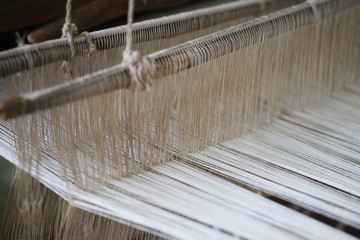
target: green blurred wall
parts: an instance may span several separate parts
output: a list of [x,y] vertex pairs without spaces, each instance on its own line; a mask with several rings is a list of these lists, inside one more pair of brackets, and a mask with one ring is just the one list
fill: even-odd
[[0,155],[0,220],[2,215],[5,204],[7,200],[11,185],[13,177],[15,170],[15,166],[8,161],[2,157]]

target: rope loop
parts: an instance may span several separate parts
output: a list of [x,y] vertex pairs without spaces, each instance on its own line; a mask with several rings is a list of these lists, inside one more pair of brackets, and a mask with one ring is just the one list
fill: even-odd
[[92,56],[97,53],[98,49],[97,51],[97,47],[96,45],[93,41],[92,36],[86,31],[82,33],[86,36],[88,44],[88,49],[85,49],[84,51],[84,55],[88,57]]

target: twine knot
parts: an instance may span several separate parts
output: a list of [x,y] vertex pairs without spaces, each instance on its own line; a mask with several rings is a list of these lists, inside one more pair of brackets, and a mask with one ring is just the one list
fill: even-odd
[[132,28],[134,9],[134,0],[129,0],[128,9],[128,25],[126,39],[126,45],[125,49],[123,53],[123,63],[127,65],[129,69],[131,78],[130,89],[138,89],[148,91],[153,85],[154,80],[155,68],[153,62],[147,57],[141,57],[140,52],[132,50]]
[[97,51],[97,47],[96,45],[93,41],[92,36],[86,31],[82,33],[86,36],[88,44],[88,49],[85,49],[84,51],[84,55],[88,57],[89,57],[97,53],[98,49]]
[[126,49],[123,53],[123,63],[127,65],[129,69],[131,78],[130,89],[138,89],[140,90],[147,91],[153,86],[155,77],[154,74],[154,66],[152,62],[149,58],[145,56],[141,57],[140,53],[137,51],[126,51]]
[[78,30],[77,26],[73,23],[71,23],[65,22],[62,29],[62,38],[67,38],[70,45],[71,52],[71,56],[72,58],[76,56],[75,55],[76,50],[74,41],[73,36],[78,34]]
[[74,42],[73,37],[74,35],[78,34],[78,30],[77,26],[73,23],[71,21],[72,2],[72,0],[67,0],[66,7],[66,12],[65,21],[62,30],[62,38],[67,38],[69,42],[71,50],[71,56],[72,58],[75,57],[75,51],[76,51]]
[[62,37],[68,37],[70,35],[77,35],[78,33],[78,29],[76,25],[77,24],[71,23],[64,23],[62,30]]

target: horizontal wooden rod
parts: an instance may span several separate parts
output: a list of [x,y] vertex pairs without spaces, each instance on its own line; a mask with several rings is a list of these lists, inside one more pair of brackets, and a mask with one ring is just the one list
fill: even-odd
[[[245,1],[234,2],[222,5],[218,7],[213,7],[189,12],[147,21],[136,23],[133,26],[133,39],[134,43],[145,42],[160,39],[175,37],[179,35],[220,24],[224,22],[251,15],[258,15],[262,13],[264,9],[260,5],[261,0]],[[19,72],[32,68],[56,62],[70,59],[71,53],[69,44],[66,39],[58,39],[36,44],[32,44],[6,51],[0,53],[0,77],[4,77]],[[98,51],[106,50],[125,45],[126,26],[119,26],[121,27],[112,28],[91,33],[92,40],[96,46]],[[265,10],[270,11],[302,2],[304,0],[265,0]],[[88,45],[87,39],[85,35],[81,34],[74,38],[76,50],[76,56],[80,56]],[[156,29],[153,34],[145,35],[140,33],[147,30]],[[185,28],[181,28],[176,31],[170,31],[169,29],[181,25],[188,26]],[[215,18],[211,21],[205,21],[211,17]],[[111,36],[114,41],[107,41]]]
[[[301,4],[295,7],[280,11],[263,18],[254,20],[189,42],[151,54],[147,55],[153,64],[155,73],[159,78],[180,72],[237,50],[292,30],[318,21],[325,17],[352,6],[360,4],[360,2],[355,0],[350,1],[346,4],[340,5],[332,4],[342,0],[321,0],[317,6],[318,10],[316,14],[321,14],[321,19],[313,13],[313,6],[306,3]],[[102,94],[111,91],[130,87],[131,80],[128,67],[124,64],[120,64],[74,80],[66,83],[34,92],[24,94],[18,97],[2,103],[0,103],[0,119],[6,119],[37,111],[46,109],[82,99]],[[240,36],[245,33],[253,35],[253,41],[241,41]],[[198,52],[207,53],[211,52],[211,54],[199,56],[194,55],[194,48]],[[293,21],[290,22],[285,20],[290,17]],[[264,33],[262,29],[271,29]],[[232,41],[223,41],[232,37]],[[310,18],[303,18],[305,13]]]
[[[73,11],[72,18],[72,22],[76,24],[79,29],[79,32],[82,32],[116,17],[126,16],[128,0],[95,0],[84,6]],[[60,18],[36,29],[28,34],[27,38],[30,43],[37,43],[52,39],[59,38],[61,35],[61,29],[64,23],[64,18]],[[137,0],[135,6],[135,12],[141,12],[160,9],[177,6],[186,3],[192,0],[178,0],[174,1],[170,0],[153,0],[150,2],[146,2],[142,0]]]

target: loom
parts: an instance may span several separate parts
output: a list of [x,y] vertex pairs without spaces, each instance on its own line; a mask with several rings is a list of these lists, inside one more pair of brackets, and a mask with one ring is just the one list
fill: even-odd
[[[132,45],[143,55],[148,65],[139,71],[140,76],[153,78],[152,87],[146,91],[135,89],[131,69],[121,61],[129,25],[79,35],[74,38],[75,53],[68,42],[65,38],[20,47],[0,53],[0,154],[18,167],[10,198],[0,229],[2,239],[329,239],[356,239],[360,233],[360,34],[358,30],[360,0],[285,1],[281,0],[246,0],[132,24]],[[62,62],[67,61],[68,71],[63,73]],[[95,54],[88,54],[91,46],[96,48]]]

